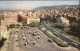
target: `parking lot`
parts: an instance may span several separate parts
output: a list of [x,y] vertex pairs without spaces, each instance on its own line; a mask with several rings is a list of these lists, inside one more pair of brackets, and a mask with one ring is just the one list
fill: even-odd
[[[28,50],[28,51],[49,51],[50,50],[50,51],[53,51],[53,43],[52,42],[48,42],[49,38],[45,36],[38,28],[30,28],[30,29],[20,29],[20,31],[21,33],[19,33],[19,40],[20,42],[19,41],[20,49],[23,51],[22,49],[24,49],[24,51]],[[21,48],[23,48],[21,49]]]
[[31,27],[29,28],[15,28],[17,29],[14,28],[10,34],[9,42],[7,43],[9,43],[8,47],[8,51],[70,51],[73,49],[69,50],[71,49],[64,49],[60,48],[56,45],[55,44],[55,43],[44,34],[36,27]]

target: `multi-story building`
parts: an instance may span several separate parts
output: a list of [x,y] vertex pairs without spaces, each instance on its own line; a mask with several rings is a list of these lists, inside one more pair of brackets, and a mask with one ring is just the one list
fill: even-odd
[[31,17],[29,18],[28,16],[27,20],[27,24],[29,24],[33,22],[37,23],[40,22],[40,18],[35,17]]

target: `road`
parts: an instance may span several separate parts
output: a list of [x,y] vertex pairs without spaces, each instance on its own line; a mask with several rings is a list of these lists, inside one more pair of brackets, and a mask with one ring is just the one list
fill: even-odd
[[[80,45],[80,43],[78,43],[67,37],[58,32],[53,29],[49,28],[49,24],[48,26],[45,22],[44,24],[44,27],[49,31],[52,33],[54,34],[52,35],[55,35],[64,41],[68,42],[71,46],[75,47],[79,47]],[[58,34],[53,33],[56,32]],[[73,44],[75,43],[78,45]],[[73,43],[73,42],[74,42],[74,43]]]
[[[30,27],[32,28],[28,28],[20,29],[22,28],[13,29],[12,33],[11,34],[9,39],[10,43],[8,47],[8,51],[74,51],[72,50],[79,51],[77,49],[71,48],[62,48],[58,46],[53,42],[52,43],[48,42],[48,40],[49,38],[36,27]],[[38,35],[34,36],[33,35],[32,36],[33,32],[37,30]],[[26,46],[24,45],[26,40],[29,40],[29,42]],[[22,36],[24,33],[25,40],[23,40],[23,36]],[[33,42],[36,41],[36,43],[34,46]],[[31,30],[32,33],[28,34],[28,32],[30,32]],[[37,38],[37,36],[40,36],[40,39]],[[15,31],[18,30],[18,32]],[[17,40],[19,41],[16,41]],[[18,45],[18,46],[17,47],[17,45]]]

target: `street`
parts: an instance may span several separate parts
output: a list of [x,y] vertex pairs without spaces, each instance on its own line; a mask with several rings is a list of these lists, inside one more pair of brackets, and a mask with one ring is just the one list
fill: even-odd
[[[56,31],[49,28],[49,25],[46,24],[46,23],[44,23],[44,26],[46,29],[64,41],[68,42],[71,46],[73,46],[73,47],[79,47],[80,46],[80,43],[78,43],[69,38],[68,38],[60,33]],[[57,34],[54,33],[55,31]],[[76,46],[75,44],[77,44]],[[76,43],[74,44],[74,43]],[[73,43],[74,42],[74,43]]]

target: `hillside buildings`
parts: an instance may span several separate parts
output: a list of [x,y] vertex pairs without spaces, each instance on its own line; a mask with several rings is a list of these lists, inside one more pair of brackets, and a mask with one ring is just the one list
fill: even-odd
[[[80,16],[78,7],[58,7],[60,8],[55,8],[57,9],[53,8],[48,10],[44,10],[30,11],[25,11],[27,12],[22,11],[8,12],[4,12],[0,13],[0,17],[1,17],[5,19],[1,21],[1,23],[3,26],[9,24],[15,23],[15,24],[19,23],[17,21],[18,14],[19,15],[22,17],[22,22],[26,22],[26,18],[30,18],[31,17],[36,18],[34,17],[41,18],[45,19],[47,15],[54,17],[52,16],[58,16],[59,14],[60,18],[63,14],[64,16],[62,17],[77,17],[75,18],[80,19]],[[68,23],[67,22],[67,24],[68,24]]]

